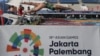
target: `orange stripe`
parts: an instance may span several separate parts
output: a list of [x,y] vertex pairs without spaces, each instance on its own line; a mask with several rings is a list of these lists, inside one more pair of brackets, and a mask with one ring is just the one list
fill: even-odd
[[20,51],[20,49],[18,48],[14,49],[14,47],[13,49],[11,45],[7,45],[7,51],[6,49],[7,52],[16,51]]

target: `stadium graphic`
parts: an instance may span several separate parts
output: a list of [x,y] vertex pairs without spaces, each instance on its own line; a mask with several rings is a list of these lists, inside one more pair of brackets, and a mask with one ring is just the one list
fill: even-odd
[[[10,37],[9,42],[12,44],[8,44],[7,47],[6,51],[9,53],[14,52],[22,51],[23,53],[27,53],[28,50],[29,52],[33,54],[28,56],[44,56],[44,49],[43,48],[39,48],[41,45],[40,36],[35,34],[34,31],[33,33],[31,29],[23,29],[25,30],[21,31],[21,33],[19,36],[16,32]],[[28,48],[24,47],[26,48],[20,48],[22,45],[23,44],[22,41],[25,41],[23,42],[27,44],[30,40],[31,41],[29,45],[28,44],[29,48]],[[23,56],[23,54],[16,54],[13,56]],[[31,46],[32,48],[30,51],[29,49]],[[22,50],[21,51],[21,49],[22,49]]]

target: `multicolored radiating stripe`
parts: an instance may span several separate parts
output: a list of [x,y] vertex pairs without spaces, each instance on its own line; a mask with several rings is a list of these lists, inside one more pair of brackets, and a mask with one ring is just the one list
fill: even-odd
[[[21,31],[21,35],[19,35],[15,32],[11,37],[9,40],[12,44],[13,45],[7,45],[7,52],[20,51],[20,48],[17,47],[21,47],[22,43],[21,42],[24,38],[24,42],[27,43],[28,43],[28,41],[32,40],[32,43],[30,43],[30,46],[33,46],[33,49],[29,51],[32,52],[34,56],[38,56],[39,55],[43,56],[44,54],[44,49],[39,49],[39,46],[41,46],[40,36],[35,34],[35,33],[31,31],[33,30],[27,29],[23,29],[25,30]],[[27,52],[27,48],[24,48],[23,51],[24,52],[26,53]],[[21,56],[21,55],[20,54],[20,56]]]

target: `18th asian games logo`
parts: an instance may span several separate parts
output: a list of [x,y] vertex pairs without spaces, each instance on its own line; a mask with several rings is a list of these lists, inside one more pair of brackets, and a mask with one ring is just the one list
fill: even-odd
[[[26,56],[43,56],[44,54],[44,49],[39,47],[41,46],[40,36],[35,34],[35,33],[31,31],[33,30],[27,29],[23,29],[25,30],[21,31],[21,33],[19,36],[16,32],[10,37],[9,42],[12,44],[8,44],[7,47],[6,51],[9,53],[15,52],[21,51],[22,52],[24,53],[23,54],[21,54],[21,53],[19,52],[20,54],[15,54],[14,56],[24,56],[22,55],[24,54],[27,54],[28,52],[32,53]],[[22,46],[24,42],[25,43],[30,47],[26,48],[28,47],[25,47],[25,44],[22,48]],[[22,44],[22,40],[23,42]],[[29,44],[28,45],[28,43],[29,43]],[[30,49],[30,50],[29,51],[29,49]]]

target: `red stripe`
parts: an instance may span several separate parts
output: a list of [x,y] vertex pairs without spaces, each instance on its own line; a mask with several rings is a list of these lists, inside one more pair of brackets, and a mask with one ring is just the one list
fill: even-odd
[[1,17],[1,25],[4,25],[4,19],[5,18]]

